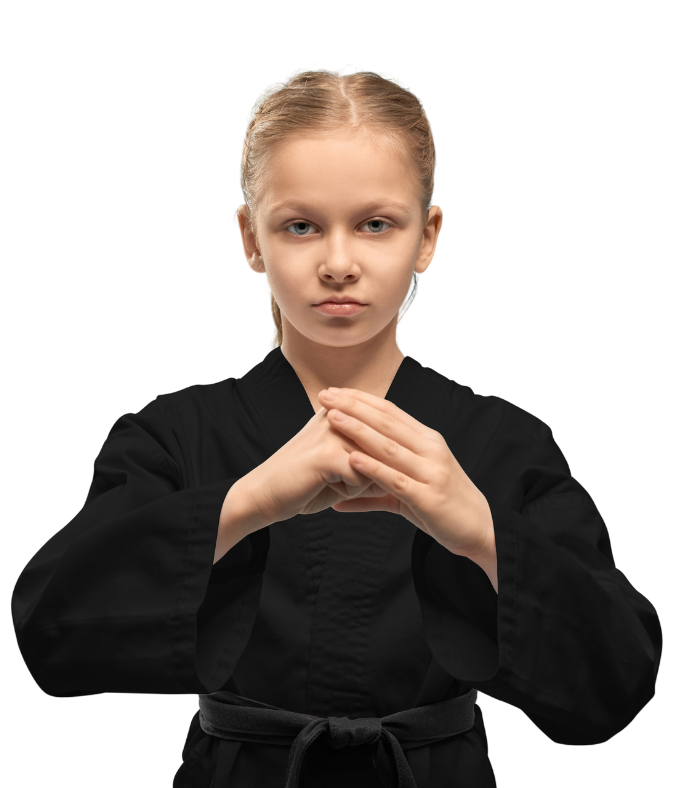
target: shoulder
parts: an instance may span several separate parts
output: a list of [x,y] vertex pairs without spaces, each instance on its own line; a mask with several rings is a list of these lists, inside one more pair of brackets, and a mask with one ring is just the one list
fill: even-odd
[[436,383],[442,394],[434,418],[434,428],[441,432],[445,431],[451,435],[469,434],[473,433],[488,438],[505,436],[535,442],[549,436],[551,432],[550,428],[540,417],[505,398],[495,394],[483,394],[469,385],[463,384],[428,367],[422,367],[423,371]]
[[214,420],[218,412],[229,406],[229,401],[234,391],[234,386],[239,381],[235,378],[228,378],[217,383],[192,384],[184,388],[157,394],[137,411],[123,414],[118,421],[128,425],[136,425],[148,431],[169,432],[187,428],[192,424],[198,424],[202,421]]

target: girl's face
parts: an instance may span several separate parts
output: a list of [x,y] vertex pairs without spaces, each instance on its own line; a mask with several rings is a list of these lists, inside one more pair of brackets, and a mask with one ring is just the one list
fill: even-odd
[[[399,310],[407,295],[414,272],[422,273],[433,257],[443,213],[436,205],[429,209],[427,221],[422,220],[420,190],[411,167],[405,158],[381,148],[367,133],[354,133],[310,136],[284,141],[270,155],[268,185],[258,201],[256,234],[251,231],[247,205],[240,206],[239,220],[246,256],[253,270],[267,273],[270,288],[283,316],[283,335],[294,329],[310,341],[340,348],[362,343],[387,330],[394,334]],[[364,305],[352,315],[323,313],[315,306],[326,299],[348,297]]]

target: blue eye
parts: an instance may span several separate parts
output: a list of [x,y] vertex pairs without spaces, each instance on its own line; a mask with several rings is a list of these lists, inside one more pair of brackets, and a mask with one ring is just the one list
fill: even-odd
[[[369,226],[377,224],[391,226],[383,220],[379,219],[372,219],[364,223]],[[370,226],[370,234],[381,234],[378,232],[371,232],[374,228]]]
[[[376,222],[379,224],[384,224],[391,228],[391,225],[387,222],[382,219],[369,219],[363,224],[370,224]],[[298,224],[303,225],[310,227],[315,226],[309,222],[299,221],[301,222],[292,222],[292,224],[288,224],[286,228],[288,230]],[[290,235],[294,235],[301,238],[307,235],[307,233],[292,233],[291,231]],[[371,232],[367,235],[383,235],[383,232],[379,233],[373,233]]]
[[[296,224],[303,224],[309,226],[309,227],[313,226],[308,223],[310,222],[292,222],[292,224],[288,224],[287,227],[288,230]],[[300,236],[305,235],[307,234],[305,233],[299,233]],[[296,235],[296,233],[290,233],[290,235]]]

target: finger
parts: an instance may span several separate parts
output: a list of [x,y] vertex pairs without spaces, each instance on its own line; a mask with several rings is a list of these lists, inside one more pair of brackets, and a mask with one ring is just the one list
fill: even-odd
[[399,500],[407,504],[414,512],[418,512],[421,508],[418,504],[427,493],[427,485],[423,484],[410,476],[380,461],[376,458],[360,452],[353,452],[350,456],[350,462],[362,473],[372,478],[382,488],[386,490]]
[[[344,392],[347,390],[342,390],[330,402],[328,413],[329,423],[335,427],[340,427],[335,420],[335,409],[364,423],[383,436],[392,440],[416,454],[426,456],[434,445],[432,437],[415,429],[403,420],[382,409]],[[377,398],[373,398],[377,402],[383,402]],[[386,459],[383,454],[380,459]],[[368,451],[369,447],[363,446]],[[411,420],[418,424],[417,420]]]
[[359,490],[355,489],[354,492],[343,482],[329,482],[325,485],[340,495],[343,499],[350,499],[356,497],[360,494]]
[[[358,472],[349,461],[350,448],[345,457],[345,468],[333,474],[324,474],[323,479],[329,487],[346,499],[351,500],[360,497],[382,497],[389,494],[369,477]],[[350,445],[355,446],[353,442],[349,440]]]
[[362,496],[349,501],[339,501],[333,504],[332,508],[339,512],[393,512],[394,515],[399,513],[388,504],[392,499],[392,495],[382,495],[377,498],[366,498]]
[[[351,452],[356,446],[353,441],[345,440],[349,445],[338,466],[331,469],[327,468],[321,475],[326,485],[345,498],[354,498],[360,495],[365,495],[367,490],[375,486],[372,479],[362,474],[350,464],[349,457]],[[378,494],[384,494],[384,490]]]
[[377,484],[373,483],[357,492],[345,497],[350,500],[354,500],[356,498],[379,498],[390,494]]
[[386,414],[408,426],[425,437],[432,438],[439,434],[419,421],[390,401],[355,388],[341,388],[337,394],[335,399],[329,400],[325,398],[325,389],[319,393],[319,397],[324,407],[328,410],[333,407],[339,407],[338,402],[341,395],[353,398]]
[[346,499],[352,499],[365,494],[365,490],[371,486],[368,479],[363,483],[354,484],[341,480],[337,481],[329,481],[325,484]]
[[[427,481],[428,470],[430,463],[422,456],[411,451],[392,438],[386,436],[359,420],[339,411],[333,409],[327,413],[331,426],[343,432],[362,452],[400,472],[409,476],[421,482]],[[341,420],[337,420],[336,414],[345,417]]]

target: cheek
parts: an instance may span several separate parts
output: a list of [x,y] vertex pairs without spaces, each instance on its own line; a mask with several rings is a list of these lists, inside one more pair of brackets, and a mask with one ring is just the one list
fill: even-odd
[[300,308],[316,288],[312,288],[307,276],[307,271],[300,268],[299,261],[288,259],[288,255],[282,255],[282,261],[279,265],[273,258],[266,262],[266,274],[268,283],[278,304],[284,312],[290,312],[295,308]]

